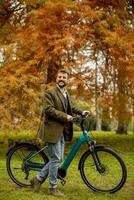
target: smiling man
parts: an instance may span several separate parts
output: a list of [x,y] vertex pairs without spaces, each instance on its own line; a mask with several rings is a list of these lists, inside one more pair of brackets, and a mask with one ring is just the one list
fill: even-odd
[[31,183],[34,188],[35,192],[39,192],[41,184],[41,182],[49,173],[49,181],[50,185],[48,190],[48,194],[50,195],[57,196],[63,196],[63,194],[57,187],[57,176],[58,170],[60,163],[63,158],[64,154],[64,138],[68,140],[71,140],[73,135],[73,128],[72,124],[73,118],[73,113],[76,114],[85,114],[83,113],[87,111],[82,111],[75,107],[72,103],[69,95],[67,91],[67,87],[69,79],[69,74],[67,70],[63,69],[62,69],[58,71],[56,81],[56,86],[53,88],[46,91],[45,90],[44,101],[44,112],[45,116],[44,133],[44,139],[48,147],[48,151],[50,159],[47,165],[46,164],[40,173],[31,180]]

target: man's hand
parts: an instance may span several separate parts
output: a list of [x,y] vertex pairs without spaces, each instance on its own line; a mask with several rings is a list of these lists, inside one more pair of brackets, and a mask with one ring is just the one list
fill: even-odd
[[86,111],[86,110],[82,112],[83,117],[85,115],[90,115],[90,111]]
[[73,121],[74,118],[70,115],[67,115],[67,121],[69,122]]

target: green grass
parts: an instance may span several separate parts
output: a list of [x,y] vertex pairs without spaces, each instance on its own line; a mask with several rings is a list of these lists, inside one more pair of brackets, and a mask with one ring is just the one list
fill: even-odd
[[[89,189],[82,181],[78,170],[78,166],[79,160],[84,151],[86,151],[87,147],[86,145],[82,145],[80,150],[76,156],[68,171],[66,179],[67,183],[64,187],[58,181],[58,187],[64,192],[65,196],[60,198],[62,200],[91,200],[89,199],[96,200],[132,200],[134,197],[134,135],[131,134],[127,135],[117,135],[113,133],[107,132],[102,132],[98,133],[94,131],[91,136],[95,140],[96,140],[98,144],[103,144],[110,147],[114,149],[120,154],[124,161],[127,167],[127,179],[126,183],[122,189],[114,194],[96,193]],[[0,133],[2,141],[4,138],[5,143],[0,145],[0,200],[22,200],[27,199],[34,200],[38,199],[39,200],[53,200],[59,198],[49,196],[47,194],[47,189],[49,184],[48,180],[42,185],[40,194],[35,194],[31,188],[21,188],[11,181],[7,173],[6,168],[6,153],[8,149],[8,146],[6,138],[4,134]],[[9,133],[8,136],[9,138],[14,140],[21,139],[31,139],[35,137],[32,133],[24,131],[18,134]],[[73,141],[70,143],[66,143],[66,147],[65,154],[70,150],[77,137],[79,136],[79,132],[75,132]]]

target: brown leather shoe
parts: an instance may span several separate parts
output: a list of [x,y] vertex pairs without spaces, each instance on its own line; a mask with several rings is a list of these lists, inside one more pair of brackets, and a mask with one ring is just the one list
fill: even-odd
[[49,188],[48,191],[48,195],[57,196],[63,196],[64,194],[57,188]]
[[42,182],[38,180],[36,176],[34,177],[30,180],[30,182],[31,184],[34,189],[34,191],[38,193],[40,189],[41,183]]

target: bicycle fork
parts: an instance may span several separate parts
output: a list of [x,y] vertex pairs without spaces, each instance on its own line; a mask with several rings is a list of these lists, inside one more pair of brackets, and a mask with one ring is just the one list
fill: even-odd
[[91,143],[87,145],[91,146],[90,147],[91,154],[95,164],[96,168],[99,173],[104,173],[105,172],[105,168],[101,162],[98,155],[96,150],[95,149],[95,145],[93,144],[95,144],[93,140],[91,145]]

